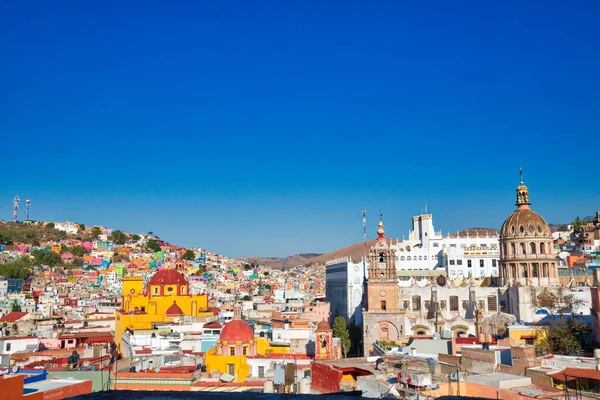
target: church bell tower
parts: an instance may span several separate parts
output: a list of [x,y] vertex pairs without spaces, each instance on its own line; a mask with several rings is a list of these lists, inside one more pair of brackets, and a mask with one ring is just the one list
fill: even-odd
[[368,298],[368,311],[377,311],[398,310],[398,288],[395,261],[395,252],[389,245],[384,235],[383,224],[381,218],[378,227],[378,237],[376,243],[369,251],[369,263],[367,288]]

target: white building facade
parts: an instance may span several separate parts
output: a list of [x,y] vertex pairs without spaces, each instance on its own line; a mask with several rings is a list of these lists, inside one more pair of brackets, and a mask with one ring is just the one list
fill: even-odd
[[332,320],[336,316],[344,316],[348,321],[358,325],[362,324],[362,305],[365,273],[365,269],[368,268],[368,262],[363,262],[355,263],[348,257],[337,259],[326,263],[326,297],[332,306],[330,312]]
[[407,238],[392,244],[396,257],[396,268],[400,271],[405,271],[445,269],[449,278],[470,278],[497,277],[499,270],[499,258],[498,235],[480,235],[453,236],[449,235],[444,237],[441,232],[434,231],[432,214],[421,214],[412,218],[412,228]]

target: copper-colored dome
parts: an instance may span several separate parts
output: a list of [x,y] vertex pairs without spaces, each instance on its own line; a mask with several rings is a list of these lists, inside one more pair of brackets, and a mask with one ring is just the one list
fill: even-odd
[[317,326],[317,330],[320,331],[327,330],[331,330],[331,328],[329,324],[326,320],[322,320]]
[[546,221],[538,214],[528,207],[521,206],[510,215],[508,217],[505,221],[501,229],[500,238],[504,239],[509,238],[542,237],[551,237],[552,233]]
[[233,320],[224,325],[219,338],[220,341],[226,341],[229,343],[236,342],[240,341],[244,343],[250,343],[254,338],[254,333],[251,327],[247,323],[242,320]]

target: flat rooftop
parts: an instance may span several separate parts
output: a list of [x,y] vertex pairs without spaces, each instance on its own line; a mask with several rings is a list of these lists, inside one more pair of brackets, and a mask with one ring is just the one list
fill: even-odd
[[531,378],[505,373],[490,373],[492,374],[472,375],[466,377],[466,382],[502,389],[511,389],[515,387],[531,385]]

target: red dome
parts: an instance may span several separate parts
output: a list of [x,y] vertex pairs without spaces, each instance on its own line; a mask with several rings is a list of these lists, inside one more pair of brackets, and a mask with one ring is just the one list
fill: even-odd
[[331,330],[331,328],[329,324],[326,320],[322,320],[317,326],[317,331]]
[[176,303],[174,300],[173,305],[172,305],[167,309],[166,314],[167,315],[184,315],[184,313],[181,309]]
[[186,285],[189,283],[182,274],[174,270],[161,270],[157,272],[153,276],[148,283],[148,286],[155,285]]
[[254,334],[253,330],[247,323],[242,320],[233,320],[225,325],[221,332],[219,340],[221,341],[234,342],[240,341],[246,343],[254,340]]

